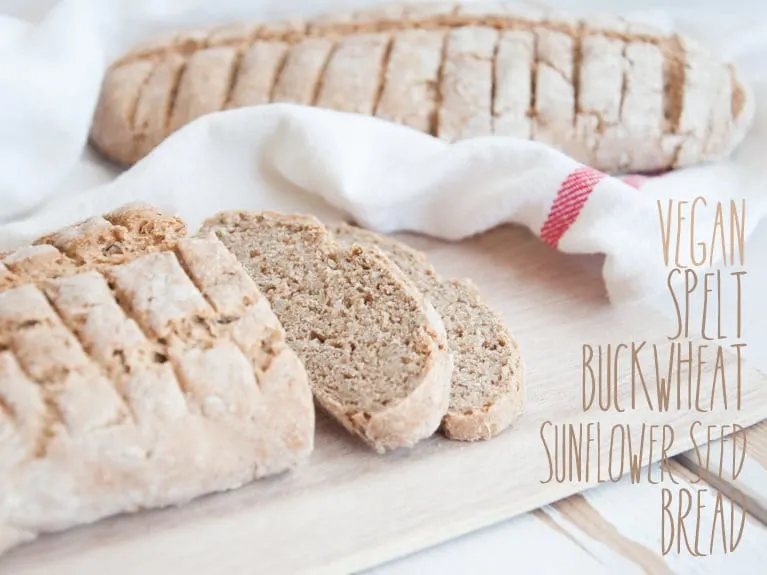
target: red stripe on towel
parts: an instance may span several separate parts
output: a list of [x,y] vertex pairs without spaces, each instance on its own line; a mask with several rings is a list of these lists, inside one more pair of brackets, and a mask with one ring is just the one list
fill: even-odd
[[582,166],[574,171],[563,181],[550,209],[548,216],[540,231],[540,238],[552,247],[557,248],[560,240],[578,217],[588,198],[598,183],[604,178],[605,174],[586,166]]
[[629,175],[621,177],[621,180],[628,185],[633,187],[637,189],[641,188],[644,183],[650,178],[648,176],[640,175]]

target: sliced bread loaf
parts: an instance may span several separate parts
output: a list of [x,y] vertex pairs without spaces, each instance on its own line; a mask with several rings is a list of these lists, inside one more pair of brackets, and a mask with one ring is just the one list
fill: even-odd
[[237,257],[269,300],[286,331],[288,341],[305,364],[316,401],[343,425],[379,452],[412,445],[436,431],[448,407],[453,358],[446,348],[444,327],[438,315],[401,271],[378,250],[355,245],[343,247],[334,242],[327,228],[314,217],[273,213],[225,212],[204,223],[203,231],[212,231]]
[[373,116],[413,128],[451,142],[477,137],[500,136],[537,141],[556,148],[580,162],[609,173],[654,172],[725,159],[737,148],[754,122],[756,96],[741,71],[689,37],[652,28],[640,22],[598,13],[581,18],[565,13],[525,9],[515,2],[407,2],[343,13],[331,13],[303,22],[266,22],[179,32],[129,51],[107,70],[94,116],[90,141],[106,156],[125,165],[135,163],[182,126],[216,111],[270,103],[286,102]]
[[203,494],[235,488],[253,479],[289,470],[307,458],[313,448],[314,407],[304,367],[284,340],[284,332],[267,301],[231,253],[214,237],[185,237],[183,222],[148,206],[131,206],[44,237],[38,244],[5,255],[0,263],[0,552],[36,536],[138,509],[180,504]]
[[442,431],[451,439],[471,441],[493,437],[511,425],[522,412],[524,405],[524,363],[517,343],[509,333],[499,316],[483,301],[477,288],[468,280],[446,280],[441,278],[427,260],[425,255],[392,238],[353,226],[342,224],[332,229],[335,237],[343,243],[378,247],[391,259],[432,303],[441,316],[446,328],[448,345],[455,359],[449,410],[442,421]]

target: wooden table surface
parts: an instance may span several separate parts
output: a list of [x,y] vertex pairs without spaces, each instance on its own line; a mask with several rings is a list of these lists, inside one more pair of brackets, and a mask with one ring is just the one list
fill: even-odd
[[[748,429],[743,464],[736,476],[723,474],[703,480],[697,477],[698,456],[691,451],[672,462],[663,482],[632,484],[627,476],[616,484],[606,484],[514,519],[367,571],[368,575],[402,575],[427,573],[460,574],[466,573],[505,574],[511,572],[549,574],[574,573],[607,574],[658,573],[762,573],[767,562],[767,423]],[[748,314],[744,321],[750,326],[748,358],[751,364],[767,372],[767,306],[762,295],[767,291],[767,226],[763,223],[749,242]],[[690,505],[682,551],[677,553],[678,526],[669,553],[663,554],[663,535],[668,535],[668,518],[661,510],[664,489],[690,495]],[[562,0],[546,3],[566,8],[574,6],[613,10],[665,7],[672,3],[667,0]],[[55,0],[2,0],[3,13],[36,18],[53,4]],[[767,17],[767,4],[742,0],[732,0],[726,4],[732,10],[744,10]],[[747,513],[741,530],[741,511],[738,507],[732,513],[728,502],[719,495],[743,496]],[[727,461],[740,461],[742,443],[734,448],[731,441],[720,447]],[[700,0],[694,3],[696,9],[722,9],[719,0]],[[670,507],[674,526],[680,525],[676,500]],[[724,551],[722,545],[732,542],[733,538],[738,539],[736,548]],[[725,502],[723,513],[718,513],[717,501]]]
[[[722,535],[717,536],[713,555],[695,556],[686,550],[677,554],[675,545],[665,557],[661,548],[661,485],[633,485],[628,481],[605,485],[488,529],[369,571],[369,575],[414,575],[426,572],[508,574],[512,565],[517,573],[557,574],[582,572],[595,574],[664,573],[764,573],[767,561],[767,422],[748,430],[743,467],[737,477],[728,477],[726,472],[694,485],[696,491],[706,489],[704,504],[708,505],[720,493],[744,495],[749,516],[741,539],[735,550],[722,552]],[[767,222],[763,222],[749,241],[748,288],[750,295],[745,319],[750,363],[767,373],[767,286]],[[674,8],[741,14],[747,12],[751,18],[767,20],[767,4],[732,0],[725,5],[718,0],[674,3],[667,0],[549,0],[536,3],[555,7],[616,11]],[[705,518],[688,523],[700,525],[699,550],[709,552],[701,537],[710,540],[711,522]],[[698,458],[694,452],[677,458],[676,468],[695,467]],[[730,458],[733,445],[726,441],[722,448]],[[700,517],[712,517],[712,508],[705,508]],[[738,447],[736,461],[741,461]]]
[[[518,573],[558,574],[565,573],[680,574],[763,573],[767,562],[767,421],[746,430],[738,439],[712,442],[708,469],[717,471],[702,478],[696,472],[705,461],[706,452],[688,452],[672,462],[664,482],[653,485],[645,482],[633,485],[627,476],[616,484],[606,484],[506,522],[368,571],[368,575],[413,575],[427,572],[507,574],[512,564]],[[744,338],[748,343],[748,359],[751,365],[767,373],[767,299],[763,295],[767,289],[767,222],[762,222],[748,242],[748,276],[744,286]],[[670,533],[668,515],[664,516],[661,507],[665,488],[678,498],[669,505],[675,527],[673,538]],[[678,502],[687,503],[687,493],[691,504],[688,516],[680,522]],[[742,510],[738,505],[732,513],[729,498],[744,502],[747,512],[741,529]],[[678,538],[680,523],[685,525],[686,537]],[[725,307],[722,314],[733,314],[734,309]],[[719,472],[719,456],[724,462]],[[717,498],[724,506],[717,509]],[[666,555],[663,549],[671,543]]]
[[[384,572],[505,573],[509,563],[504,558],[518,545],[520,559],[540,557],[520,572],[572,572],[564,566],[657,573],[689,571],[690,551],[710,550],[713,539],[716,554],[704,564],[714,570],[722,557],[720,546],[735,536],[737,545],[725,561],[742,573],[752,572],[765,546],[764,528],[756,521],[743,516],[696,476],[696,464],[717,471],[718,450],[706,461],[706,449],[664,469],[652,464],[662,458],[659,438],[644,428],[673,430],[673,441],[661,440],[670,457],[706,443],[707,437],[690,433],[697,423],[754,425],[763,420],[767,403],[767,378],[748,364],[740,364],[742,409],[738,413],[718,407],[703,414],[685,404],[663,412],[640,398],[632,409],[633,361],[610,362],[617,392],[601,410],[586,410],[582,404],[583,346],[639,340],[665,358],[673,321],[646,306],[621,308],[606,301],[598,257],[576,258],[552,250],[523,229],[507,226],[455,244],[411,236],[414,247],[425,249],[436,268],[451,277],[471,277],[517,336],[527,364],[527,408],[515,427],[490,441],[466,444],[433,437],[410,450],[381,457],[356,442],[327,418],[318,418],[314,455],[306,466],[285,476],[251,484],[229,493],[202,498],[181,507],[122,516],[46,537],[14,550],[0,560],[2,575],[48,575],[53,567],[62,575],[121,574],[163,575],[170,573],[238,575],[244,573],[334,575],[367,568],[479,529],[481,533],[441,546],[447,552],[425,553],[383,567]],[[587,428],[596,429],[586,447],[562,449],[561,431]],[[750,304],[754,291],[744,289],[744,308],[749,314],[743,337],[753,344],[751,327],[763,327]],[[626,443],[646,468],[635,485],[626,462]],[[699,397],[712,399],[713,361],[697,374],[708,382]],[[608,477],[611,472],[621,480],[551,505]],[[683,542],[682,553],[663,554],[661,536],[665,528],[670,543]],[[751,474],[747,495],[758,502],[758,480]],[[546,425],[558,427],[559,450],[548,432],[542,447]],[[746,480],[737,470],[731,477],[719,472],[725,483]],[[680,382],[696,370],[679,367]],[[653,367],[642,360],[652,389]],[[481,529],[512,517],[518,517],[491,530]],[[758,458],[759,451],[747,446],[748,457]],[[573,477],[560,476],[572,464]],[[614,389],[601,378],[600,389]],[[610,430],[620,430],[613,445]],[[688,507],[679,514],[679,501]],[[727,387],[735,394],[734,380]]]

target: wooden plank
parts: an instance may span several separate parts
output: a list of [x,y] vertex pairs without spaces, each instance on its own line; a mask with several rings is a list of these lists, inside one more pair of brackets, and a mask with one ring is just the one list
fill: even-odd
[[[296,473],[250,485],[234,492],[200,499],[183,507],[119,517],[40,540],[16,550],[0,560],[0,575],[48,574],[53,564],[60,573],[89,573],[109,567],[110,575],[141,573],[148,575],[172,572],[225,574],[246,572],[335,574],[360,570],[513,517],[587,489],[606,475],[609,463],[620,464],[620,442],[610,445],[610,429],[622,430],[637,446],[644,425],[670,425],[676,439],[666,455],[673,456],[692,447],[688,428],[697,419],[707,424],[736,423],[746,426],[762,420],[767,402],[767,377],[743,364],[743,410],[735,412],[718,408],[702,414],[685,408],[666,412],[651,409],[640,397],[631,409],[631,362],[618,362],[618,396],[626,411],[582,411],[582,346],[638,341],[657,344],[664,358],[668,348],[666,320],[645,307],[628,308],[609,306],[600,274],[601,259],[569,257],[551,249],[522,229],[505,227],[457,245],[410,237],[413,244],[426,249],[439,271],[448,276],[473,278],[491,304],[502,313],[521,345],[527,364],[528,408],[516,427],[491,441],[464,445],[435,437],[418,445],[414,450],[382,457],[371,452],[321,417],[312,462]],[[571,426],[574,431],[601,428],[601,435],[589,443],[592,457],[575,468],[589,471],[588,477],[546,481],[550,470],[541,435],[543,425]],[[656,443],[654,452],[643,451],[642,464],[657,460],[662,455]],[[711,379],[712,360],[701,373],[704,381]],[[548,441],[551,448],[553,427],[547,427]],[[703,402],[712,394],[704,389]]]
[[690,451],[679,456],[679,462],[692,472],[701,477],[729,496],[735,498],[742,497],[750,514],[767,524],[767,422],[763,422],[725,439],[711,442],[709,451],[703,449]]
[[[445,544],[432,547],[417,554],[364,571],[359,575],[421,575],[425,573],[505,574],[510,572],[527,573],[604,573],[604,559],[590,553],[563,529],[552,525],[547,516],[532,512],[492,527],[486,528]],[[630,568],[630,562],[624,561],[624,567]]]
[[[767,527],[736,504],[719,494],[716,489],[676,462],[669,462],[664,479],[654,484],[646,481],[631,483],[627,478],[623,481],[592,490],[546,507],[542,511],[591,553],[604,556],[605,547],[618,556],[608,556],[610,562],[619,558],[629,560],[632,568],[624,570],[622,563],[603,563],[609,567],[609,572],[648,573],[659,574],[690,573],[752,572],[754,567],[767,561]],[[650,469],[655,479],[660,479],[661,465],[653,465]],[[680,521],[680,504],[684,512],[690,502],[690,513]],[[663,511],[664,503],[668,503],[668,513]],[[719,503],[724,514],[719,515]],[[731,512],[734,519],[731,532]]]
[[[700,475],[706,475],[709,482],[726,493],[742,495],[746,499],[749,512],[767,524],[767,421],[748,429],[737,437],[711,443],[711,450],[706,461],[707,453],[692,451],[679,457],[679,462]],[[761,222],[747,243],[748,254],[746,263],[747,277],[743,277],[742,311],[742,332],[740,341],[750,344],[744,351],[744,356],[755,367],[763,372],[767,371],[767,356],[764,352],[766,341],[767,301],[763,296],[764,286],[767,286],[767,268],[760,257],[767,251],[767,222]],[[730,293],[725,295],[719,315],[732,325],[732,318],[738,317],[737,299],[730,286]],[[732,466],[733,456],[737,465],[734,474]],[[729,463],[720,469],[720,460]],[[700,301],[696,307],[700,310]]]
[[[444,571],[459,572],[500,573],[511,564],[520,573],[613,573],[661,575],[675,573],[721,574],[724,565],[733,572],[750,572],[767,559],[767,528],[751,516],[746,517],[741,538],[734,550],[724,555],[720,532],[716,532],[714,554],[703,557],[692,555],[683,544],[681,553],[676,553],[674,541],[667,537],[668,553],[664,554],[662,536],[670,533],[670,529],[661,530],[661,509],[664,487],[677,497],[684,490],[694,495],[703,490],[701,501],[705,506],[700,515],[692,514],[683,521],[690,536],[690,544],[694,546],[695,528],[700,527],[699,550],[709,551],[703,539],[711,530],[716,492],[712,486],[698,482],[696,475],[674,461],[667,467],[672,471],[656,484],[645,482],[633,484],[627,479],[584,492],[507,522],[454,541],[448,546],[438,546],[413,556],[371,569],[364,575],[405,575]],[[652,476],[660,480],[660,465],[654,465]],[[739,533],[740,509],[736,509],[736,534]]]

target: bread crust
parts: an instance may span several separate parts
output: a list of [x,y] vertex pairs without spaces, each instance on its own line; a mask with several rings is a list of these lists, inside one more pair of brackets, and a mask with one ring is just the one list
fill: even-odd
[[722,159],[733,152],[750,128],[754,116],[752,91],[736,70],[687,37],[671,35],[615,17],[574,18],[565,14],[514,9],[500,3],[390,5],[357,12],[331,14],[308,21],[286,21],[181,32],[127,53],[108,69],[92,126],[91,142],[106,156],[121,164],[132,165],[177,129],[204,114],[222,109],[273,102],[292,102],[375,116],[432,134],[448,142],[479,136],[507,136],[544,142],[582,162],[607,173],[652,172]]

